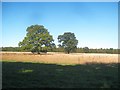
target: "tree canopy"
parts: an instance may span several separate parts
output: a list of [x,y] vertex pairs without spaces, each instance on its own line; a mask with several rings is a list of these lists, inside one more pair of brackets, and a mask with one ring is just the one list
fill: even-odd
[[50,49],[54,48],[55,46],[54,42],[53,44],[54,41],[52,35],[50,35],[50,34],[46,28],[42,25],[30,25],[32,26],[28,27],[26,31],[27,31],[27,33],[22,42],[19,42],[19,46],[24,49],[26,50],[30,50],[31,52],[35,52],[39,53],[42,52],[46,52]]
[[85,53],[89,53],[89,48],[88,47],[84,47],[83,49]]
[[76,47],[77,49],[78,40],[76,38],[74,33],[69,32],[65,32],[63,35],[59,35],[58,38],[58,40],[59,44],[60,42],[59,47],[63,47],[68,54],[71,52],[75,51]]

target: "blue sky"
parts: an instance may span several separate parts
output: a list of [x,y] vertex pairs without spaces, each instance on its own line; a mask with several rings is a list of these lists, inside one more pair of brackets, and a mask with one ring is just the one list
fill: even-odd
[[55,41],[56,45],[58,45],[58,41],[57,39],[58,35],[62,34],[65,32],[72,32],[77,36],[75,37],[79,40],[78,47],[84,47],[86,46],[90,48],[118,48],[118,3],[116,2],[78,2],[70,2],[44,2],[46,3],[40,2],[35,2],[37,3],[31,2],[4,2],[2,4],[2,33],[3,45],[1,45],[5,47],[8,46],[18,46],[19,41],[22,41],[23,39],[26,35],[26,29],[28,26],[37,24],[45,26],[53,37]]

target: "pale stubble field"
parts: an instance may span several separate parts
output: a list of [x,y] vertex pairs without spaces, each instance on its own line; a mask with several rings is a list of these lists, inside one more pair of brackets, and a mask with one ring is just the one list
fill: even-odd
[[0,53],[2,56],[2,61],[6,61],[19,62],[25,62],[40,63],[58,64],[67,65],[81,64],[90,63],[95,63],[93,62],[98,63],[118,63],[118,54],[105,54],[89,53],[75,53],[67,54],[55,52],[48,52],[47,54],[43,54],[37,55],[39,54],[33,54],[29,52],[2,52]]

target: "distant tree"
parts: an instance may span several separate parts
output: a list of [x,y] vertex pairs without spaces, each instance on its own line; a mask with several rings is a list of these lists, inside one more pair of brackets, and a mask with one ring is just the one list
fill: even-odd
[[115,53],[113,51],[115,50],[112,48],[110,48],[109,53]]
[[75,34],[70,32],[67,32],[62,35],[60,35],[59,34],[58,39],[59,44],[60,42],[59,47],[63,47],[65,51],[69,54],[71,52],[75,51],[77,47],[78,41],[75,36]]
[[51,36],[46,28],[43,27],[45,26],[39,25],[30,25],[32,26],[28,27],[26,31],[27,31],[26,38],[25,36],[22,42],[19,42],[19,45],[22,49],[29,50],[34,53],[34,52],[38,52],[36,53],[40,54],[40,52],[46,52],[50,49],[54,48],[55,46],[56,45],[52,42],[54,41],[52,35]]
[[89,48],[88,47],[84,47],[83,49],[85,53],[88,53],[89,52]]

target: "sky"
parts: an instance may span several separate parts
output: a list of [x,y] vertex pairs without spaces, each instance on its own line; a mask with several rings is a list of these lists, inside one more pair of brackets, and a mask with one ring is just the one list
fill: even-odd
[[58,35],[61,35],[65,33],[63,32],[71,32],[75,34],[76,38],[78,41],[78,47],[100,48],[118,48],[118,3],[116,2],[3,2],[2,5],[2,45],[3,47],[7,47],[11,46],[13,47],[17,47],[19,42],[23,40],[26,35],[26,28],[32,25],[36,25],[36,24],[40,25],[44,25],[45,29],[46,27],[50,33],[53,37],[55,44],[58,45],[58,41],[57,39]]

